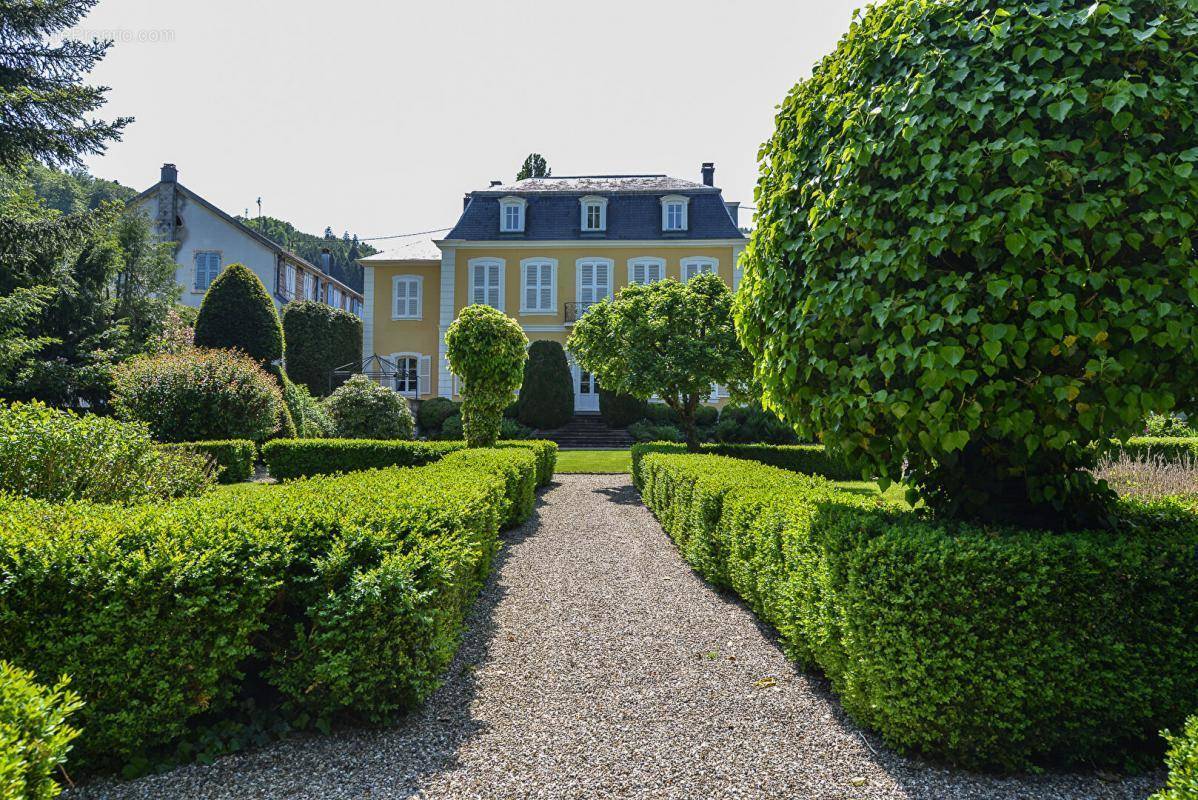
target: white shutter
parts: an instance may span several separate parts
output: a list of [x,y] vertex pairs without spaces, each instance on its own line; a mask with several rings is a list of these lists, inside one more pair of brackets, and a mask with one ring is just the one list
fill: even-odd
[[489,264],[487,267],[487,280],[486,303],[497,309],[500,307],[500,266],[497,264]]
[[401,317],[407,315],[407,291],[408,285],[407,281],[401,279],[395,281],[394,312],[394,316]]
[[413,318],[420,318],[420,305],[422,300],[421,293],[421,285],[419,281],[413,280],[408,282],[407,315]]
[[660,264],[653,264],[651,267],[652,276],[648,282],[656,282],[664,279],[664,265]]
[[524,267],[524,305],[527,310],[537,310],[538,306],[538,285],[540,269],[540,265],[536,264],[526,264]]
[[422,355],[419,359],[418,384],[418,390],[420,394],[431,394],[431,355]]
[[547,311],[551,310],[552,302],[552,290],[553,268],[548,264],[541,264],[539,270],[540,275],[539,296],[539,310],[543,311]]
[[636,284],[643,284],[647,283],[647,265],[643,263],[638,263],[633,265],[633,270],[631,283]]
[[472,272],[472,291],[471,304],[486,304],[486,264],[474,264]]
[[578,298],[580,303],[587,304],[595,301],[595,265],[589,262],[585,262],[580,265],[579,282],[579,291]]
[[596,263],[594,267],[595,271],[595,301],[605,298],[609,295],[608,287],[610,286],[609,275],[609,269],[607,263]]

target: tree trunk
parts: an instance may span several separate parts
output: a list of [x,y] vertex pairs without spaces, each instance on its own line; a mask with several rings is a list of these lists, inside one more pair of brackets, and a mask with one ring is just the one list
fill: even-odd
[[691,453],[697,453],[701,451],[701,444],[699,440],[695,420],[695,413],[698,402],[698,396],[689,396],[682,408],[677,409],[680,423],[683,427],[687,451]]

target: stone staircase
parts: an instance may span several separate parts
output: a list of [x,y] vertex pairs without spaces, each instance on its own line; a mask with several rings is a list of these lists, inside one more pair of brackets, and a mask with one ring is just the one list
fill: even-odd
[[555,430],[535,432],[534,438],[546,439],[556,442],[560,449],[627,449],[634,441],[626,430],[609,428],[598,414],[576,414],[571,421],[561,428]]

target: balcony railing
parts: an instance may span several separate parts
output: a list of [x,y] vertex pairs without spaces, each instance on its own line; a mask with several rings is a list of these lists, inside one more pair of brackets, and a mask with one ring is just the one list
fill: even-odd
[[572,324],[578,321],[581,317],[591,306],[596,304],[592,302],[568,302],[564,304],[564,324]]

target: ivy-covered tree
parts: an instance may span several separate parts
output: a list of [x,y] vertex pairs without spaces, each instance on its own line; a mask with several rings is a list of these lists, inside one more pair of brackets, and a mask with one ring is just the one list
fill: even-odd
[[95,4],[97,0],[54,0],[50,2],[29,2],[25,0],[0,0],[0,131],[0,168],[15,169],[31,157],[50,163],[78,163],[80,153],[102,153],[109,141],[118,140],[131,118],[118,118],[108,123],[89,116],[104,104],[107,88],[83,85],[84,76],[104,57],[112,41],[82,41],[60,36],[81,21]]
[[450,370],[463,381],[461,413],[464,436],[469,447],[491,447],[498,438],[505,408],[509,405],[522,380],[528,340],[518,323],[492,307],[484,305],[471,305],[463,309],[446,332],[446,354]]
[[615,299],[608,299],[590,307],[575,325],[567,346],[584,369],[595,375],[604,389],[646,400],[657,394],[677,415],[690,451],[701,449],[696,423],[696,412],[702,402],[711,396],[716,383],[742,391],[751,365],[747,354],[737,339],[731,315],[732,295],[728,285],[715,274],[702,274],[684,284],[671,280],[625,287]]
[[218,348],[239,350],[265,365],[283,358],[284,346],[283,331],[276,308],[261,280],[244,264],[234,263],[224,269],[211,284],[202,301],[195,325],[195,346],[205,348]]
[[524,161],[516,177],[517,181],[529,178],[551,177],[552,172],[543,156],[538,153],[531,153]]
[[1055,526],[1106,522],[1112,494],[1086,471],[1091,449],[1137,427],[1147,414],[1192,405],[1198,380],[1198,102],[1198,6],[1169,0],[1119,0],[1090,4],[1066,0],[930,3],[889,0],[870,7],[809,79],[795,86],[778,109],[775,133],[763,147],[756,220],[737,303],[737,325],[754,358],[766,405],[797,425],[801,436],[821,435],[869,473],[898,479],[905,463],[921,498],[942,515]]

